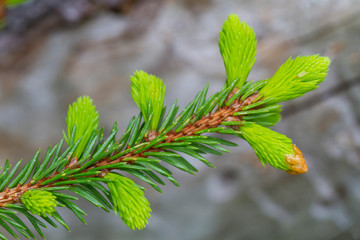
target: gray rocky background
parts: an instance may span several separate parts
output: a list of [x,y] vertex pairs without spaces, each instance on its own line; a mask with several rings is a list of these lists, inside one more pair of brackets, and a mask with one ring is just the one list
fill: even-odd
[[[39,146],[43,150],[59,141],[64,128],[67,106],[80,95],[87,94],[93,98],[101,117],[101,124],[108,132],[115,120],[123,130],[132,115],[139,113],[130,96],[129,76],[138,68],[162,77],[167,87],[166,104],[178,99],[182,107],[209,81],[212,94],[223,86],[225,72],[217,45],[218,33],[228,14],[235,13],[254,28],[258,39],[257,61],[248,79],[254,80],[269,78],[289,56],[316,54],[327,55],[333,60],[327,79],[318,90],[285,104],[283,119],[274,129],[289,136],[301,148],[308,162],[309,172],[303,175],[294,176],[269,167],[262,167],[249,145],[239,139],[231,139],[240,145],[222,157],[208,156],[217,168],[211,169],[194,162],[200,170],[195,177],[176,170],[175,174],[181,185],[181,189],[169,184],[163,188],[164,193],[160,194],[149,188],[146,194],[152,205],[153,212],[148,226],[142,231],[130,231],[117,216],[104,212],[84,202],[82,206],[86,209],[88,225],[84,225],[65,209],[61,212],[71,228],[70,233],[63,229],[48,228],[45,232],[50,240],[72,239],[77,240],[109,239],[134,240],[218,240],[258,239],[360,239],[360,69],[360,0],[247,0],[119,1],[64,1],[58,6],[59,0],[36,0],[8,12],[9,26],[0,33],[0,165],[8,158],[14,162],[21,158],[29,160]],[[43,8],[31,9],[35,3]]]

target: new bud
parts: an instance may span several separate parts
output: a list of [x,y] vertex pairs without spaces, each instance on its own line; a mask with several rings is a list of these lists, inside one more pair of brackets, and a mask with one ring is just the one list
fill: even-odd
[[125,224],[130,228],[134,230],[136,228],[141,229],[145,227],[148,222],[148,218],[150,218],[150,213],[151,211],[150,204],[146,198],[145,199],[144,193],[131,179],[127,178],[115,173],[107,173],[104,178],[112,181],[107,183],[111,194],[112,200],[114,207],[115,214],[119,214]]
[[56,202],[56,197],[50,192],[43,190],[37,190],[33,189],[35,190],[30,190],[24,193],[21,198],[21,201],[24,205],[31,213],[46,217],[46,214],[51,215],[54,211],[55,213],[55,207],[59,205],[57,201]]

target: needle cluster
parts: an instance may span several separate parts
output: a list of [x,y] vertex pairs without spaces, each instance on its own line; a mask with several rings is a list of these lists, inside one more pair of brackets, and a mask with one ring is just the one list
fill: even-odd
[[[129,174],[161,192],[160,186],[167,180],[175,185],[180,186],[169,167],[173,167],[193,175],[199,170],[186,159],[191,157],[200,161],[210,167],[214,166],[206,158],[207,154],[220,155],[231,152],[226,148],[238,146],[236,144],[224,139],[224,135],[233,135],[248,142],[254,150],[263,165],[267,164],[292,174],[299,174],[307,172],[306,161],[301,152],[288,137],[269,129],[281,119],[281,102],[293,99],[315,89],[325,78],[330,62],[329,58],[316,55],[291,58],[282,65],[272,78],[256,81],[248,81],[247,77],[255,61],[256,47],[256,38],[254,30],[235,15],[230,15],[220,31],[219,48],[224,61],[227,77],[223,88],[211,96],[207,96],[208,86],[207,84],[181,112],[176,100],[169,108],[164,107],[165,85],[159,77],[138,70],[131,78],[131,94],[140,111],[138,116],[131,118],[125,131],[119,136],[116,122],[108,136],[104,136],[103,129],[99,129],[99,115],[90,97],[86,96],[80,97],[70,106],[66,120],[67,128],[58,144],[49,147],[41,159],[39,150],[35,153],[34,157],[22,166],[20,161],[12,167],[7,160],[0,174],[0,225],[3,229],[0,233],[0,239],[6,239],[3,230],[15,237],[21,235],[27,238],[35,238],[35,233],[44,238],[42,230],[47,224],[55,227],[59,224],[69,230],[68,226],[58,211],[60,206],[69,209],[84,223],[86,214],[77,204],[77,199],[81,197],[106,211],[118,214],[131,229],[142,229],[148,222],[151,210],[150,205],[144,194],[145,188],[136,184],[129,178]],[[22,213],[28,221],[24,221],[17,216]]]

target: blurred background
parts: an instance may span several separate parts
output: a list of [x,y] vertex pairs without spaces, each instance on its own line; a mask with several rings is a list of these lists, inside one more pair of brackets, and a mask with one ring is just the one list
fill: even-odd
[[0,166],[8,158],[14,162],[21,158],[28,161],[39,146],[44,152],[49,144],[55,145],[62,135],[68,105],[80,95],[91,95],[99,111],[101,124],[109,132],[114,122],[123,130],[131,117],[139,112],[131,98],[129,76],[138,68],[161,77],[167,86],[166,103],[171,104],[176,98],[183,107],[209,82],[211,94],[220,89],[225,79],[225,72],[217,44],[219,31],[228,14],[234,13],[253,27],[257,34],[258,46],[257,61],[248,79],[253,80],[264,79],[272,76],[278,67],[291,56],[317,54],[329,56],[332,60],[327,80],[321,84],[319,89],[300,98],[284,104],[283,119],[274,129],[289,136],[301,148],[308,162],[309,172],[303,175],[291,175],[268,166],[264,168],[246,142],[230,137],[240,146],[230,149],[232,153],[220,157],[208,156],[215,166],[213,170],[193,161],[200,171],[195,177],[175,170],[175,176],[179,181],[181,188],[168,184],[163,188],[163,195],[148,187],[146,194],[152,205],[153,213],[148,225],[143,231],[132,231],[125,226],[119,217],[105,212],[85,202],[81,206],[86,210],[88,225],[84,225],[66,209],[60,211],[72,230],[48,228],[45,232],[49,240],[73,239],[78,240],[108,239],[113,240],[198,240],[283,239],[360,239],[360,0],[237,0],[33,0],[14,8],[0,8],[0,14],[6,17],[5,27],[0,32]]

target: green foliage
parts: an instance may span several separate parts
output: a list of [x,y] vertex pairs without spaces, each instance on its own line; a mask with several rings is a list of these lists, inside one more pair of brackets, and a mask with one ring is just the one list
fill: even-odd
[[287,171],[290,169],[285,160],[287,155],[293,155],[293,145],[291,139],[282,134],[278,133],[267,128],[254,123],[247,123],[240,127],[241,135],[252,147],[263,165],[269,164],[274,167]]
[[21,201],[24,205],[31,213],[46,217],[46,214],[51,215],[55,212],[55,207],[59,205],[58,204],[56,200],[56,196],[55,196],[50,192],[47,191],[34,189],[35,190],[30,190],[24,193],[21,198]]
[[238,89],[244,84],[251,69],[255,62],[256,48],[256,36],[252,28],[246,23],[240,21],[237,15],[231,14],[228,18],[224,23],[222,30],[220,31],[219,46],[221,54],[223,58],[226,71],[227,78],[226,85],[228,86],[233,81],[237,78],[241,79],[240,80],[237,85]]
[[[187,158],[200,161],[210,167],[214,166],[206,159],[206,154],[220,155],[231,152],[226,147],[234,147],[238,145],[223,138],[223,134],[241,137],[249,143],[263,164],[267,164],[292,174],[301,174],[307,171],[306,162],[301,152],[288,137],[267,128],[274,125],[280,120],[281,107],[278,103],[300,96],[313,89],[325,78],[330,61],[325,57],[313,56],[290,59],[278,70],[272,78],[253,82],[246,79],[255,61],[256,41],[254,32],[246,23],[240,22],[237,16],[231,14],[220,32],[219,47],[224,60],[227,76],[224,88],[208,97],[208,83],[181,112],[176,100],[168,110],[163,106],[165,91],[165,86],[159,78],[138,70],[131,78],[131,95],[141,111],[138,116],[132,118],[121,137],[117,138],[118,129],[115,123],[108,137],[103,136],[104,129],[99,130],[99,117],[91,98],[83,96],[70,106],[66,120],[67,130],[58,144],[49,147],[41,158],[39,149],[23,167],[20,161],[12,167],[7,160],[0,175],[0,226],[15,238],[19,234],[27,238],[35,238],[32,229],[16,215],[21,214],[25,217],[39,235],[44,238],[42,227],[61,225],[69,231],[67,224],[56,210],[56,206],[66,207],[82,222],[86,223],[84,217],[86,213],[76,204],[79,197],[108,212],[115,211],[131,229],[143,229],[148,222],[151,210],[150,205],[143,192],[144,188],[136,184],[122,173],[129,174],[160,192],[160,186],[169,181],[175,185],[180,186],[169,167],[170,166],[193,175],[199,170]],[[0,239],[7,239],[1,232]]]
[[81,155],[94,131],[98,130],[99,124],[99,118],[98,113],[95,109],[95,107],[92,103],[92,99],[88,96],[84,96],[78,98],[76,102],[69,106],[69,108],[66,120],[67,128],[67,136],[64,131],[64,138],[70,147],[74,146],[80,139],[80,141],[73,155],[74,157],[79,158]]
[[29,2],[29,0],[5,0],[5,5],[8,7],[15,7],[24,3]]
[[[281,118],[280,112],[282,111],[281,107],[283,106],[276,104],[269,104],[269,100],[265,100],[261,101],[255,102],[242,108],[241,111],[234,113],[234,116],[240,116],[244,123],[245,122],[252,122],[267,127],[275,125]],[[258,107],[260,106],[261,108]]]
[[140,229],[144,228],[147,223],[150,216],[151,209],[150,208],[150,204],[146,198],[145,199],[144,193],[131,179],[127,178],[115,173],[109,173],[105,175],[105,179],[112,180],[106,184],[108,184],[111,194],[112,201],[114,208],[115,214],[119,214],[120,216],[128,227],[134,230],[136,228]]
[[153,75],[147,73],[143,71],[136,71],[130,79],[132,84],[131,87],[131,94],[133,99],[140,109],[143,116],[145,122],[150,122],[150,130],[156,130],[159,122],[164,102],[166,87],[161,79]]
[[258,92],[266,98],[272,98],[271,102],[276,103],[290,100],[301,96],[307,92],[311,91],[317,88],[319,83],[320,83],[325,79],[330,63],[330,59],[327,57],[321,57],[317,55],[298,57],[294,59],[289,58],[277,71],[272,78],[268,79],[267,84]]

